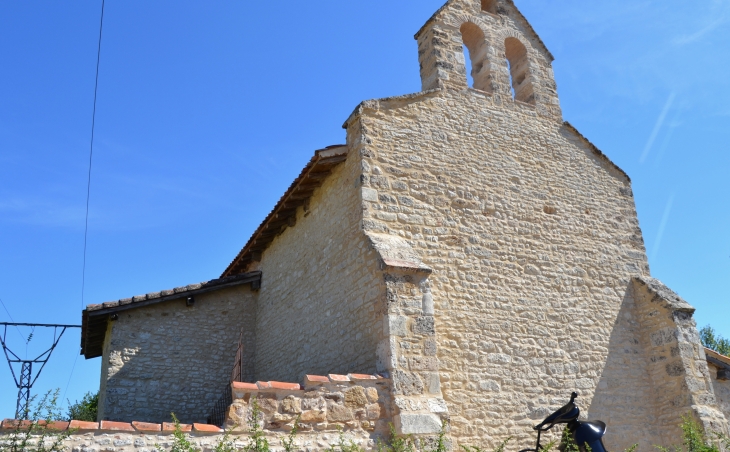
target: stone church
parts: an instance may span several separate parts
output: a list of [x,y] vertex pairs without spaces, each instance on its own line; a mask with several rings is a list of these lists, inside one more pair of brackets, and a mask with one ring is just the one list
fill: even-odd
[[393,424],[400,434],[434,436],[445,420],[453,446],[469,444],[490,448],[512,435],[520,445],[532,442],[532,426],[565,402],[574,389],[584,416],[608,423],[607,447],[615,451],[639,442],[641,451],[681,442],[680,416],[690,413],[708,430],[727,432],[730,413],[730,359],[702,348],[690,305],[651,276],[629,176],[563,118],[551,64],[553,56],[511,0],[450,0],[416,33],[422,92],[360,103],[344,124],[346,143],[319,150],[217,280],[86,307],[83,313],[82,352],[86,358],[102,357],[100,420],[166,422],[174,411],[183,422],[205,422],[222,399],[228,420],[244,416],[251,397],[258,397],[266,414],[266,429],[285,431],[299,415],[304,435],[344,429],[355,437],[374,439]]

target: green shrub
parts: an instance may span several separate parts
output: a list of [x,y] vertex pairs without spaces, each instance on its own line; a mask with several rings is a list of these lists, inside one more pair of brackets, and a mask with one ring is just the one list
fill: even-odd
[[70,429],[62,430],[53,429],[53,422],[62,421],[61,413],[58,404],[59,389],[47,392],[36,404],[35,397],[31,398],[30,407],[22,416],[27,421],[19,422],[11,433],[0,442],[0,452],[59,452],[65,450],[64,441],[75,431]]
[[250,435],[249,442],[244,448],[245,451],[250,452],[270,452],[270,445],[264,433],[261,423],[263,417],[263,413],[259,406],[256,398],[251,398],[250,407],[251,407],[248,418],[249,430]]
[[294,443],[300,426],[299,421],[300,423],[300,415],[295,420],[294,425],[292,429],[286,437],[281,440],[282,444],[284,448],[285,452],[295,452],[295,448]]
[[417,447],[415,441],[412,435],[408,435],[403,437],[399,437],[396,432],[393,423],[389,424],[390,432],[390,436],[387,443],[384,443],[378,439],[377,450],[379,452],[417,452]]
[[68,401],[69,403],[67,419],[72,420],[86,421],[93,422],[97,421],[98,404],[99,396],[98,390],[96,394],[92,394],[91,392],[87,392],[80,401],[77,401],[72,404]]
[[346,441],[342,430],[340,427],[339,432],[339,436],[338,443],[327,448],[324,452],[365,452],[364,448],[358,445],[352,440]]
[[730,356],[730,340],[724,338],[716,333],[714,329],[709,324],[700,330],[700,336],[702,344],[706,347],[726,356]]
[[[173,444],[169,452],[200,452],[200,449],[195,447],[189,440],[187,435],[182,430],[181,424],[175,414],[171,412],[171,416],[174,424],[173,437]],[[156,445],[157,452],[164,452],[165,450],[162,446]]]

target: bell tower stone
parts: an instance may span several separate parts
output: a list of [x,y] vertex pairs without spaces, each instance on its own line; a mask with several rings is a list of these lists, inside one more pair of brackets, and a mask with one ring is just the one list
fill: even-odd
[[[534,106],[539,115],[548,116],[563,121],[552,66],[553,57],[539,37],[511,0],[451,0],[432,16],[416,35],[423,91],[438,89],[457,90],[473,89],[494,96],[497,103],[508,102],[519,102]],[[467,60],[471,62],[471,76],[467,77]]]

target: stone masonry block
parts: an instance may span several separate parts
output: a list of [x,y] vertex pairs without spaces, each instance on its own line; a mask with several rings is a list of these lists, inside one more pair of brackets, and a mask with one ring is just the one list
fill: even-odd
[[389,315],[384,318],[385,324],[385,334],[387,335],[398,336],[403,337],[408,335],[407,324],[407,317],[403,316]]
[[395,417],[395,425],[398,433],[403,435],[416,434],[436,434],[440,432],[441,428],[441,421],[439,417],[433,414],[402,413]]

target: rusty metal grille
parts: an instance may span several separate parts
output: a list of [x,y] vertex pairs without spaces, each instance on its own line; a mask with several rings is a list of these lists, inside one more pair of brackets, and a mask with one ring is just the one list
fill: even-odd
[[227,385],[223,392],[223,394],[218,400],[214,406],[213,410],[207,421],[208,424],[215,425],[221,428],[225,422],[226,414],[228,408],[232,403],[232,392],[230,386],[231,385]]
[[222,395],[215,404],[212,412],[207,419],[208,424],[219,426],[222,426],[225,422],[226,413],[228,408],[232,403],[232,397],[231,382],[242,382],[242,369],[243,347],[243,329],[240,334],[233,367],[231,373],[229,382],[222,391]]

